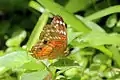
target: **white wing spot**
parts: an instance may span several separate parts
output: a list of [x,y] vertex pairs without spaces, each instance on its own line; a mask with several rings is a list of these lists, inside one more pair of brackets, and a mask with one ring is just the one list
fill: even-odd
[[57,35],[56,37],[55,35],[55,39],[58,39]]
[[50,32],[50,30],[45,31],[48,32]]
[[61,31],[62,35],[64,33],[62,29]]
[[63,34],[63,30],[62,30],[58,32],[61,34]]
[[47,40],[50,40],[50,38],[47,38]]
[[58,37],[55,37],[57,36],[53,37],[55,39]]
[[54,27],[56,28],[58,26],[55,25]]
[[56,24],[54,27],[56,28],[56,27],[60,25]]
[[56,23],[59,23],[59,20],[57,20]]
[[53,39],[51,38],[53,37],[49,36],[50,39]]
[[63,23],[61,20],[60,22],[61,26]]
[[60,32],[57,28],[56,32]]
[[56,24],[56,26],[59,26],[59,24]]
[[44,39],[42,39],[41,42],[44,42]]
[[59,36],[58,39],[61,39]]
[[46,39],[48,37],[43,37]]
[[54,32],[53,28],[52,30],[51,28],[51,32]]
[[65,23],[62,24],[65,26]]
[[45,36],[49,36],[49,33],[48,33],[46,34],[45,35]]
[[66,35],[66,32],[63,32],[64,35]]
[[50,33],[46,33],[49,35],[50,35]]

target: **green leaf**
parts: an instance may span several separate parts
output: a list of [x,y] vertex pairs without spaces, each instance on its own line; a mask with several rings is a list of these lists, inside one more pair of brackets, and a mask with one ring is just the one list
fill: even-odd
[[85,47],[89,47],[87,46],[95,48],[103,52],[110,57],[112,57],[112,55],[111,51],[110,51],[103,46],[101,45],[108,44],[119,44],[120,42],[119,43],[120,39],[120,38],[118,34],[108,34],[104,32],[98,32],[92,31],[91,33],[81,38],[81,37],[74,40],[73,40],[71,44],[76,47],[84,48]]
[[[107,64],[110,59],[109,57],[101,53],[102,54],[98,54],[93,57],[93,61],[94,63],[103,64]],[[111,64],[110,63],[110,65],[111,65]]]
[[116,47],[115,45],[111,45],[113,46],[109,47],[110,50],[113,54],[113,59],[117,64],[120,68],[120,55],[119,51]]
[[[103,32],[95,32],[95,31],[92,31],[91,33],[88,34],[89,34],[81,38],[82,37],[78,38],[75,40],[77,43],[74,43],[79,46],[80,44],[85,44],[86,46],[100,46],[100,45],[105,45],[105,44],[120,44],[120,35],[116,33],[108,34]],[[79,44],[78,43],[79,43]]]
[[116,25],[116,27],[120,27],[120,19],[119,19]]
[[76,67],[72,68],[64,72],[64,75],[68,77],[69,79],[74,80],[79,80],[80,78],[81,72],[80,68],[74,68]]
[[95,49],[91,48],[84,48],[80,50],[80,54],[83,56],[84,54],[84,56],[93,55],[95,53]]
[[120,31],[120,27],[116,26],[113,28],[113,32],[115,32],[119,33]]
[[108,49],[103,46],[95,46],[92,48],[95,48],[99,50],[104,53],[111,58],[112,58],[113,53]]
[[108,68],[108,70],[107,68],[104,72],[104,76],[109,79],[110,78],[115,77],[115,72],[112,70]]
[[[101,64],[97,64],[93,63],[91,64],[89,69],[90,69],[88,74],[92,77],[92,78],[96,76],[97,77],[102,75],[101,72],[101,66],[102,68]],[[105,66],[105,68],[106,68],[106,67]],[[93,80],[94,80],[94,79],[93,78]],[[96,80],[96,79],[95,78],[95,80]],[[98,80],[99,80],[99,79],[98,78]],[[100,78],[100,80],[101,80],[101,79]]]
[[13,69],[21,66],[26,63],[30,61],[29,56],[28,56],[26,51],[20,50],[21,51],[12,52],[8,54],[4,55],[6,56],[1,56],[0,59],[0,68],[5,68],[2,70],[7,69]]
[[80,20],[88,27],[94,31],[96,31],[97,33],[97,31],[101,32],[105,32],[105,30],[100,27],[102,26],[100,26],[94,22],[87,20],[81,16],[77,15],[75,16]]
[[44,9],[40,4],[35,1],[30,1],[29,4],[29,6],[37,10],[38,11],[43,12],[44,10]]
[[92,14],[93,15],[90,15],[86,17],[85,18],[85,19],[90,21],[93,20],[98,19],[105,16],[115,13],[119,13],[120,11],[120,5],[114,5],[116,6],[112,6],[97,12]]
[[21,80],[42,80],[46,77],[49,72],[45,69],[41,70],[37,71],[38,72],[25,73],[21,76]]
[[[105,32],[104,29],[103,29],[98,25],[95,23],[91,21],[87,21],[83,18],[82,17],[77,15],[77,18],[81,20],[84,24],[87,24],[85,25],[94,31],[96,31],[97,33],[97,31],[101,32]],[[81,33],[83,32],[74,32],[72,28],[70,27],[67,28],[68,36],[68,44],[74,39],[77,37],[78,37],[83,34]]]
[[9,53],[21,50],[24,50],[20,47],[8,47],[5,52],[5,54],[9,54]]
[[48,13],[46,12],[44,13],[40,16],[36,25],[35,26],[34,30],[32,32],[28,42],[27,43],[27,50],[30,50],[35,43],[36,45],[36,43],[39,39],[40,34],[43,29],[43,28],[47,22],[48,18]]
[[78,66],[78,64],[74,63],[74,61],[70,59],[64,58],[66,59],[59,59],[55,62],[52,64],[50,65],[52,66],[60,68],[61,67],[65,67]]
[[88,58],[81,55],[80,52],[80,51],[75,52],[73,51],[70,56],[68,56],[70,59],[76,61],[76,63],[78,63],[81,68],[84,69],[85,69],[88,63]]
[[118,15],[114,14],[110,16],[109,17],[106,22],[106,26],[110,28],[114,27],[117,22],[117,16]]
[[94,63],[90,65],[90,71],[95,71],[95,72],[99,71],[100,67],[100,64],[96,64]]
[[72,40],[73,40],[77,37],[83,34],[80,32],[74,32],[72,28],[68,27],[67,29],[68,37],[68,44],[70,44]]
[[28,70],[26,71],[33,70],[40,70],[45,69],[45,65],[42,65],[44,64],[40,62],[38,63],[37,64],[37,60],[32,59],[30,62],[26,63],[23,65],[22,64],[22,68]]
[[85,42],[88,42],[90,46],[94,46],[108,44],[120,44],[120,35],[115,33],[111,34],[109,34],[101,32],[92,32],[90,33],[86,36],[81,39]]
[[93,1],[83,0],[69,0],[65,6],[65,9],[72,13],[73,13],[86,9],[92,2]]
[[2,50],[0,50],[0,56],[4,55],[4,51]]
[[20,46],[20,43],[26,38],[27,34],[25,30],[19,28],[15,30],[15,33],[14,31],[11,38],[7,40],[6,45],[9,47],[16,47]]

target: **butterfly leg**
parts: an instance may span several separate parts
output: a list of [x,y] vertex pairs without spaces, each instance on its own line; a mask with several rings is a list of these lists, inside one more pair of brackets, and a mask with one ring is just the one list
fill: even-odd
[[67,48],[64,52],[65,56],[68,56],[70,53],[68,46]]

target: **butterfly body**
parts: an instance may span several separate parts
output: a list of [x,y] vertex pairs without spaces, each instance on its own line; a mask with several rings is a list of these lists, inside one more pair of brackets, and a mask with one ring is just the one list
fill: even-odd
[[43,29],[43,30],[40,35],[39,39],[40,39],[35,46],[32,47],[31,51],[33,54],[31,55],[39,59],[54,59],[58,57],[61,57],[67,55],[63,52],[66,50],[67,46],[67,37],[66,26],[63,20],[60,16],[55,16],[52,21],[51,24],[46,25]]

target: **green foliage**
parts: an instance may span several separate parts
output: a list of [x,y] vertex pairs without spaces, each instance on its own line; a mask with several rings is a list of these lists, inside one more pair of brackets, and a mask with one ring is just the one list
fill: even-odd
[[[29,61],[28,58],[27,53],[26,55],[26,51],[14,51],[16,52],[12,52],[4,56],[1,56],[0,59],[0,66],[1,68],[4,67],[9,69],[18,67]],[[8,63],[10,64],[5,64]]]
[[43,80],[46,75],[47,77],[48,71],[46,70],[41,70],[39,71],[28,73],[23,74],[21,80]]
[[17,29],[16,27],[14,33],[13,31],[12,37],[7,40],[6,43],[7,47],[15,47],[20,46],[20,43],[25,39],[26,35],[27,35],[25,30],[19,28]]
[[106,26],[110,27],[108,28],[114,27],[117,21],[117,17],[116,14],[111,15],[109,18],[108,18],[106,22]]
[[[120,26],[120,22],[119,15],[120,7],[118,4],[119,0],[99,0],[101,1],[92,0],[88,1],[88,0],[46,0],[27,1],[21,0],[11,0],[7,1],[0,1],[0,13],[1,19],[0,26],[0,80],[44,80],[42,79],[49,80],[101,80],[105,79],[110,80],[115,80],[120,79]],[[55,15],[62,16],[67,25],[68,41],[68,47],[70,54],[62,58],[51,60],[38,60],[32,57],[29,52],[32,46],[35,45],[39,38],[40,33],[46,24],[51,22],[50,18]],[[73,49],[72,51],[71,46]]]
[[1,25],[0,32],[0,36],[5,34],[10,26],[10,23],[7,21],[4,21],[0,22],[0,27]]
[[32,47],[36,42],[37,40],[38,42],[40,33],[42,30],[47,21],[48,17],[48,14],[47,13],[43,13],[43,15],[39,18],[38,22],[35,27],[33,31],[27,44],[27,50],[30,50]]

